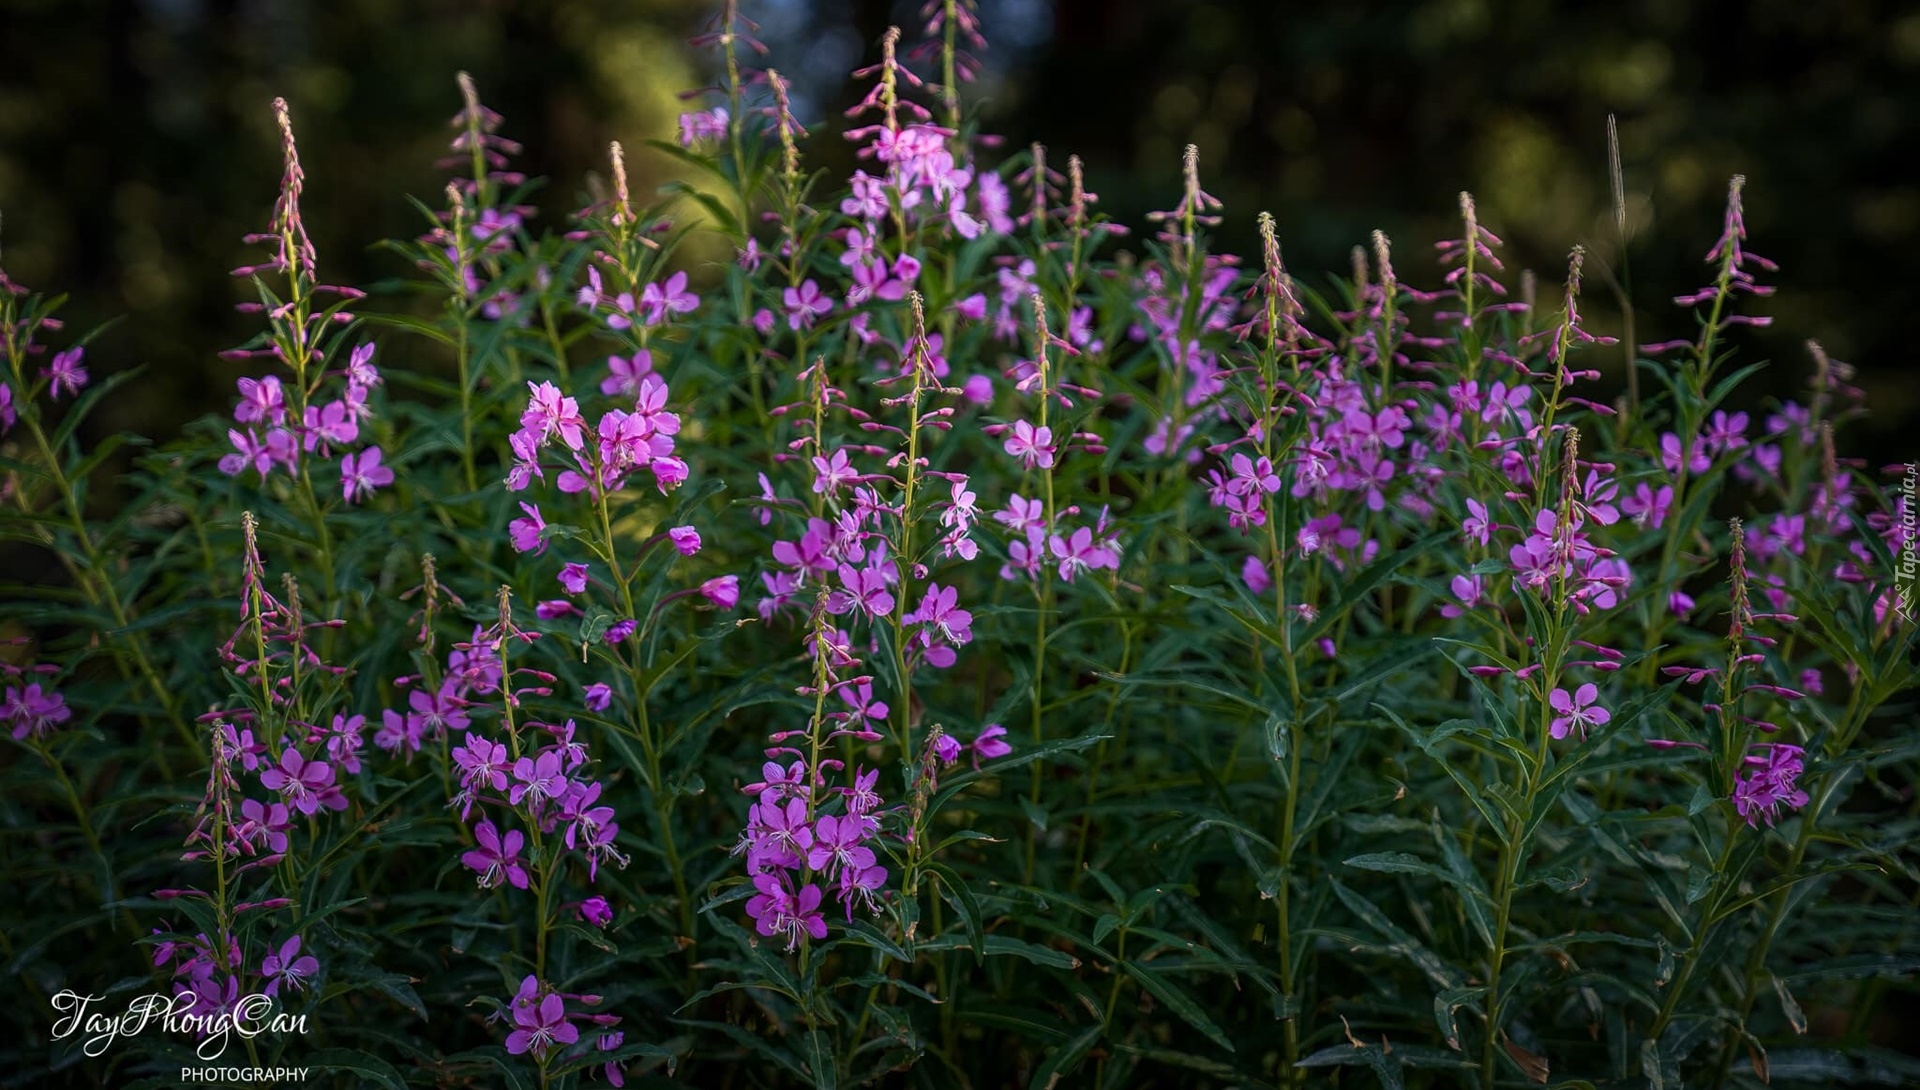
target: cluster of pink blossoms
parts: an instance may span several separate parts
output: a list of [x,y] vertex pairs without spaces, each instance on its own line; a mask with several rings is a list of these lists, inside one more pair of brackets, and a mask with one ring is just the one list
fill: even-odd
[[[536,478],[546,480],[540,452],[558,443],[572,463],[557,474],[556,486],[564,494],[610,495],[624,488],[630,475],[643,469],[651,473],[663,494],[684,482],[689,471],[686,463],[672,454],[680,424],[679,415],[666,409],[668,386],[657,374],[648,373],[640,377],[632,411],[616,408],[605,411],[590,432],[575,398],[564,395],[551,382],[528,383],[531,401],[521,417],[521,427],[509,437],[516,459],[505,481],[509,491],[522,491]],[[521,503],[532,523],[530,538],[525,531],[514,534],[515,548],[525,553],[538,545],[539,513],[536,505]]]
[[[566,1009],[570,1003],[582,1007],[599,1006],[603,997],[594,994],[560,992],[531,974],[524,977],[505,1009],[492,1016],[489,1020],[503,1020],[512,1025],[504,1045],[510,1055],[530,1055],[544,1063],[550,1053],[581,1041],[584,1032],[593,1035],[593,1045],[580,1051],[616,1052],[624,1043],[624,1032],[613,1028],[622,1021],[621,1016]],[[610,1060],[602,1066],[602,1075],[615,1087],[625,1086],[624,1066]]]
[[[460,861],[476,874],[481,889],[505,884],[525,891],[532,882],[527,859],[521,855],[528,838],[519,828],[502,828],[487,815],[489,808],[511,814],[584,856],[591,881],[604,861],[623,868],[629,860],[615,845],[619,830],[612,807],[601,802],[604,784],[583,774],[591,760],[574,719],[559,725],[532,720],[508,724],[510,739],[500,742],[475,729],[463,711],[468,695],[499,695],[510,710],[526,696],[550,696],[554,675],[525,666],[505,671],[495,649],[511,638],[527,642],[538,637],[503,623],[492,629],[477,630],[472,640],[456,646],[439,692],[430,697],[418,690],[413,693],[416,712],[403,720],[389,711],[390,723],[403,731],[406,744],[416,749],[425,730],[465,729],[464,739],[451,752],[459,773],[456,791],[449,804],[471,825],[476,846],[463,854]],[[476,805],[482,815],[474,821]]]
[[[233,349],[221,354],[226,359],[270,358],[293,371],[296,381],[286,385],[278,375],[238,378],[239,402],[233,411],[237,427],[227,431],[233,451],[219,459],[219,470],[232,477],[250,469],[264,478],[276,467],[297,476],[302,456],[330,459],[335,448],[349,449],[360,441],[360,424],[374,415],[368,398],[382,379],[372,360],[374,346],[364,343],[351,350],[345,367],[336,372],[320,370],[338,347],[329,333],[332,326],[350,323],[354,317],[339,306],[365,295],[357,289],[317,283],[315,254],[304,228],[298,203],[304,183],[286,103],[276,98],[274,106],[282,137],[284,173],[270,231],[245,236],[248,244],[268,244],[274,249],[268,262],[234,269],[233,276],[251,279],[269,271],[285,278],[287,298],[273,303],[247,302],[236,305],[243,313],[266,313],[272,327],[263,347]],[[377,445],[345,454],[341,466],[342,495],[350,502],[395,480]],[[336,375],[345,379],[345,388],[336,399],[322,403],[318,398],[322,378]],[[321,305],[321,297],[331,295],[343,302],[330,307]]]

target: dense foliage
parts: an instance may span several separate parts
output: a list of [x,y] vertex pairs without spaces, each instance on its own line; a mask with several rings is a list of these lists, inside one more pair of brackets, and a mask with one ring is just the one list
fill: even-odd
[[[998,158],[959,93],[983,40],[969,1],[943,0],[913,48],[890,32],[849,131],[866,165],[848,180],[809,175],[781,76],[753,70],[753,26],[729,5],[707,37],[725,77],[663,146],[703,178],[644,203],[612,148],[609,177],[569,224],[537,224],[506,126],[462,76],[446,192],[420,206],[423,234],[389,244],[413,276],[365,289],[327,284],[299,203],[328,173],[276,99],[285,173],[242,293],[261,333],[234,351],[234,411],[156,446],[130,436],[83,450],[78,425],[103,399],[139,397],[138,371],[102,379],[50,299],[0,277],[6,555],[57,563],[55,579],[7,576],[4,687],[9,1068],[22,1084],[171,1085],[200,1042],[153,1032],[94,1049],[56,1024],[60,993],[97,994],[105,1011],[157,990],[204,1018],[266,993],[308,1028],[232,1042],[223,1062],[310,1066],[345,1085],[1299,1085],[1328,1075],[1388,1085],[1908,1085],[1920,1071],[1882,1032],[1920,961],[1915,929],[1913,477],[1850,462],[1835,432],[1864,411],[1845,366],[1811,345],[1807,397],[1748,413],[1738,405],[1741,328],[1762,323],[1770,262],[1748,250],[1736,177],[1684,340],[1622,347],[1583,328],[1578,247],[1561,286],[1509,276],[1470,196],[1431,275],[1378,235],[1318,291],[1287,273],[1271,218],[1249,262],[1208,249],[1222,212],[1189,148],[1179,198],[1137,245],[1040,146]],[[1638,380],[1613,404],[1597,401],[1591,358],[1628,353]],[[132,449],[131,504],[97,511],[87,486]]]

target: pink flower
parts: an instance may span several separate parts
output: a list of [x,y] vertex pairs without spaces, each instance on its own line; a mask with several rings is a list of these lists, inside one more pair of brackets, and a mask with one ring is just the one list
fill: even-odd
[[558,576],[558,580],[564,590],[570,594],[581,594],[586,588],[589,569],[585,563],[571,562],[564,565]]
[[528,517],[513,520],[509,525],[510,537],[514,548],[519,552],[544,551],[545,546],[541,539],[541,532],[546,525],[537,506],[523,502],[518,504]]
[[1809,800],[1808,794],[1796,787],[1797,778],[1803,771],[1804,750],[1798,746],[1782,743],[1769,743],[1755,747],[1764,750],[1763,756],[1747,755],[1742,762],[1751,769],[1738,778],[1732,797],[1738,813],[1753,828],[1763,819],[1770,827],[1774,824],[1778,810],[1783,806],[1796,810],[1803,808]]
[[261,774],[261,782],[267,789],[279,792],[291,807],[311,816],[323,806],[336,810],[346,810],[348,803],[334,783],[335,771],[325,760],[305,758],[290,745],[283,753],[278,766],[269,768]]
[[29,737],[39,738],[50,732],[52,728],[71,718],[71,711],[65,704],[63,696],[57,692],[43,690],[39,683],[31,683],[23,688],[11,686],[6,689],[4,702],[0,704],[0,720],[13,723],[12,736],[16,741]]
[[1468,538],[1484,548],[1489,546],[1492,524],[1487,507],[1478,500],[1468,499],[1467,504],[1470,514],[1462,523],[1462,530]]
[[739,602],[739,581],[737,575],[727,575],[708,580],[700,585],[699,590],[700,594],[720,609],[733,609]]
[[603,711],[610,705],[612,694],[611,687],[603,682],[595,682],[585,687],[583,694],[583,702],[588,709],[598,712]]
[[1619,504],[1620,509],[1634,520],[1636,525],[1658,529],[1662,527],[1673,498],[1673,488],[1664,484],[1657,492],[1644,482],[1636,484],[1633,494],[1622,499]]
[[579,411],[576,399],[562,396],[557,387],[547,381],[538,384],[528,381],[531,397],[529,405],[521,417],[522,428],[537,435],[541,446],[558,436],[571,450],[579,451],[584,443],[585,422]]
[[310,955],[300,956],[302,941],[300,935],[293,935],[281,946],[276,954],[268,955],[262,962],[261,975],[269,980],[263,994],[276,997],[280,986],[284,984],[295,990],[301,990],[304,986],[302,982],[317,972],[319,967],[316,959]]
[[343,457],[341,465],[343,490],[345,498],[350,503],[378,488],[392,484],[395,478],[395,472],[382,464],[382,452],[379,446],[370,446],[357,455],[350,453]]
[[989,760],[1008,755],[1012,752],[1012,746],[1002,739],[1006,732],[1005,728],[999,724],[990,724],[983,728],[972,744],[977,758]]
[[462,864],[479,873],[478,885],[485,890],[498,886],[503,878],[516,889],[529,889],[530,877],[519,856],[526,837],[518,830],[509,830],[503,838],[491,822],[483,819],[474,830],[478,846],[464,853],[461,858]]
[[812,487],[813,493],[834,496],[844,486],[858,480],[859,474],[852,468],[847,450],[840,447],[829,457],[813,456],[812,461],[816,474]]
[[640,392],[642,379],[653,370],[650,350],[640,349],[629,360],[618,356],[609,357],[610,375],[599,384],[604,395],[637,398]]
[[833,302],[820,289],[815,280],[808,278],[798,288],[790,287],[783,291],[783,301],[790,329],[796,331],[804,328],[811,329],[817,317],[827,314],[833,307]]
[[1272,585],[1272,580],[1265,563],[1255,556],[1249,555],[1243,563],[1241,571],[1242,578],[1250,592],[1257,596],[1264,596]]
[[1598,697],[1597,688],[1592,682],[1580,686],[1575,693],[1569,694],[1564,688],[1557,688],[1551,693],[1549,703],[1556,716],[1550,723],[1550,736],[1555,739],[1563,739],[1573,728],[1578,728],[1581,739],[1585,740],[1589,726],[1602,726],[1611,720],[1610,712],[1597,704]]
[[702,544],[700,536],[696,529],[691,526],[679,526],[669,530],[668,535],[676,549],[684,556],[692,556],[699,552]]
[[604,928],[614,919],[614,912],[605,897],[596,895],[588,898],[578,906],[578,914],[581,919],[599,928]]
[[55,355],[43,374],[51,380],[51,396],[57,400],[64,394],[76,395],[89,383],[88,371],[80,365],[85,350],[81,347],[75,347]]
[[1016,458],[1027,468],[1052,468],[1055,460],[1052,429],[1045,426],[1036,427],[1027,421],[1019,420],[1013,423],[1011,433],[1004,443],[1005,451]]
[[[578,1040],[578,1030],[566,1017],[561,995],[550,993],[536,1002],[530,998],[524,1004],[517,999],[512,1007],[515,1029],[508,1035],[505,1046],[509,1054],[518,1055],[530,1052],[542,1059],[555,1044],[572,1044]],[[536,982],[535,976],[529,975],[522,984],[522,995],[529,993],[527,982]]]
[[649,283],[643,290],[640,301],[644,323],[650,326],[662,324],[672,314],[684,314],[696,309],[700,298],[687,290],[688,276],[683,270],[672,274],[664,283]]

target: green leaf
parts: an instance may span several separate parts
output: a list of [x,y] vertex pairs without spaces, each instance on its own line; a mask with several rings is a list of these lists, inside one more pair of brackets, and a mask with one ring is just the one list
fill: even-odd
[[798,1035],[798,1051],[816,1090],[835,1090],[838,1085],[838,1059],[828,1036],[824,1031],[816,1029]]
[[[302,1052],[299,1059],[300,1066],[309,1067],[319,1072],[349,1071],[360,1077],[363,1085],[371,1083],[397,1090],[406,1090],[405,1081],[397,1070],[386,1061],[369,1053],[341,1048],[328,1048],[309,1052]],[[520,1086],[519,1081],[510,1069],[496,1058],[493,1062],[500,1067],[509,1080],[509,1085]]]
[[1048,816],[1044,808],[1027,796],[1021,796],[1018,801],[1021,808],[1028,820],[1037,832],[1044,833],[1048,827]]
[[1458,1051],[1462,1049],[1455,1014],[1460,1007],[1475,1003],[1484,997],[1486,989],[1483,985],[1444,991],[1435,996],[1433,1003],[1435,1022],[1449,1048]]
[[926,869],[939,876],[939,892],[960,917],[977,964],[985,958],[982,912],[971,889],[950,866],[939,863],[928,863]]
[[1212,1021],[1201,1007],[1182,989],[1149,968],[1127,961],[1120,963],[1120,967],[1164,1006],[1229,1053],[1234,1051],[1233,1046],[1219,1026]]
[[1389,873],[1425,874],[1445,878],[1430,864],[1407,852],[1383,852],[1366,854],[1345,859],[1345,865],[1360,869]]
[[1462,987],[1460,977],[1413,936],[1398,927],[1374,904],[1336,879],[1328,876],[1327,881],[1343,904],[1389,943],[1393,952],[1405,957],[1424,972],[1436,985],[1446,991]]
[[1401,1074],[1399,1061],[1386,1055],[1379,1045],[1336,1044],[1322,1048],[1297,1062],[1294,1067],[1303,1068],[1334,1066],[1366,1066],[1373,1070],[1383,1090],[1403,1090],[1404,1084]]
[[[1008,936],[990,933],[984,936],[979,948],[984,957],[1015,956],[1037,965],[1070,970],[1080,967],[1080,960],[1065,952],[1051,947],[1038,945]],[[916,950],[935,952],[973,948],[964,936],[948,934],[917,944]]]
[[1047,1059],[1035,1072],[1029,1083],[1029,1090],[1057,1090],[1065,1077],[1074,1071],[1101,1036],[1101,1027],[1095,1026],[1086,1030],[1066,1044],[1054,1050]]

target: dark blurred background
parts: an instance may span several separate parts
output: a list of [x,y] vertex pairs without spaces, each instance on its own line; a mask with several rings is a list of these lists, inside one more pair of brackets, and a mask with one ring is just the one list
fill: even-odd
[[[1790,394],[1805,380],[1809,336],[1860,369],[1874,415],[1843,447],[1878,464],[1920,456],[1910,435],[1920,397],[1906,326],[1919,307],[1920,180],[1896,165],[1920,137],[1920,9],[1872,0],[1635,0],[1582,6],[1541,0],[1297,3],[1275,0],[982,0],[988,70],[972,89],[987,131],[1081,156],[1109,214],[1138,228],[1143,212],[1175,203],[1182,145],[1200,145],[1205,186],[1228,203],[1222,242],[1251,255],[1255,213],[1275,213],[1292,270],[1320,284],[1376,226],[1393,236],[1402,280],[1436,287],[1431,243],[1457,233],[1456,193],[1476,192],[1483,224],[1504,235],[1511,272],[1533,267],[1555,299],[1569,245],[1586,243],[1600,266],[1619,266],[1609,204],[1605,115],[1618,114],[1634,241],[1628,246],[1642,342],[1691,334],[1691,320],[1665,300],[1704,281],[1730,174],[1746,173],[1751,248],[1780,262],[1774,328],[1745,336],[1742,361],[1775,360],[1764,388]],[[549,225],[576,204],[609,139],[672,138],[680,91],[711,82],[713,58],[685,47],[718,4],[641,0],[0,0],[0,193],[5,267],[20,283],[74,294],[68,314],[83,323],[126,315],[89,358],[98,373],[141,362],[153,368],[139,399],[122,398],[106,424],[166,435],[184,418],[229,408],[235,370],[214,356],[258,328],[230,308],[242,293],[225,271],[253,259],[238,238],[266,223],[280,172],[268,100],[290,99],[307,172],[306,214],[326,280],[364,284],[407,272],[371,242],[421,229],[403,193],[438,199],[447,118],[460,106],[453,73],[467,69],[525,149],[524,169],[553,180],[538,197]],[[918,38],[917,5],[874,0],[743,0],[814,130],[809,162],[847,170],[852,160],[831,129],[858,91],[845,72],[870,60],[889,21]],[[1590,277],[1589,310],[1596,328],[1619,327],[1599,274]],[[670,177],[673,164],[651,153],[637,161],[638,187]]]

